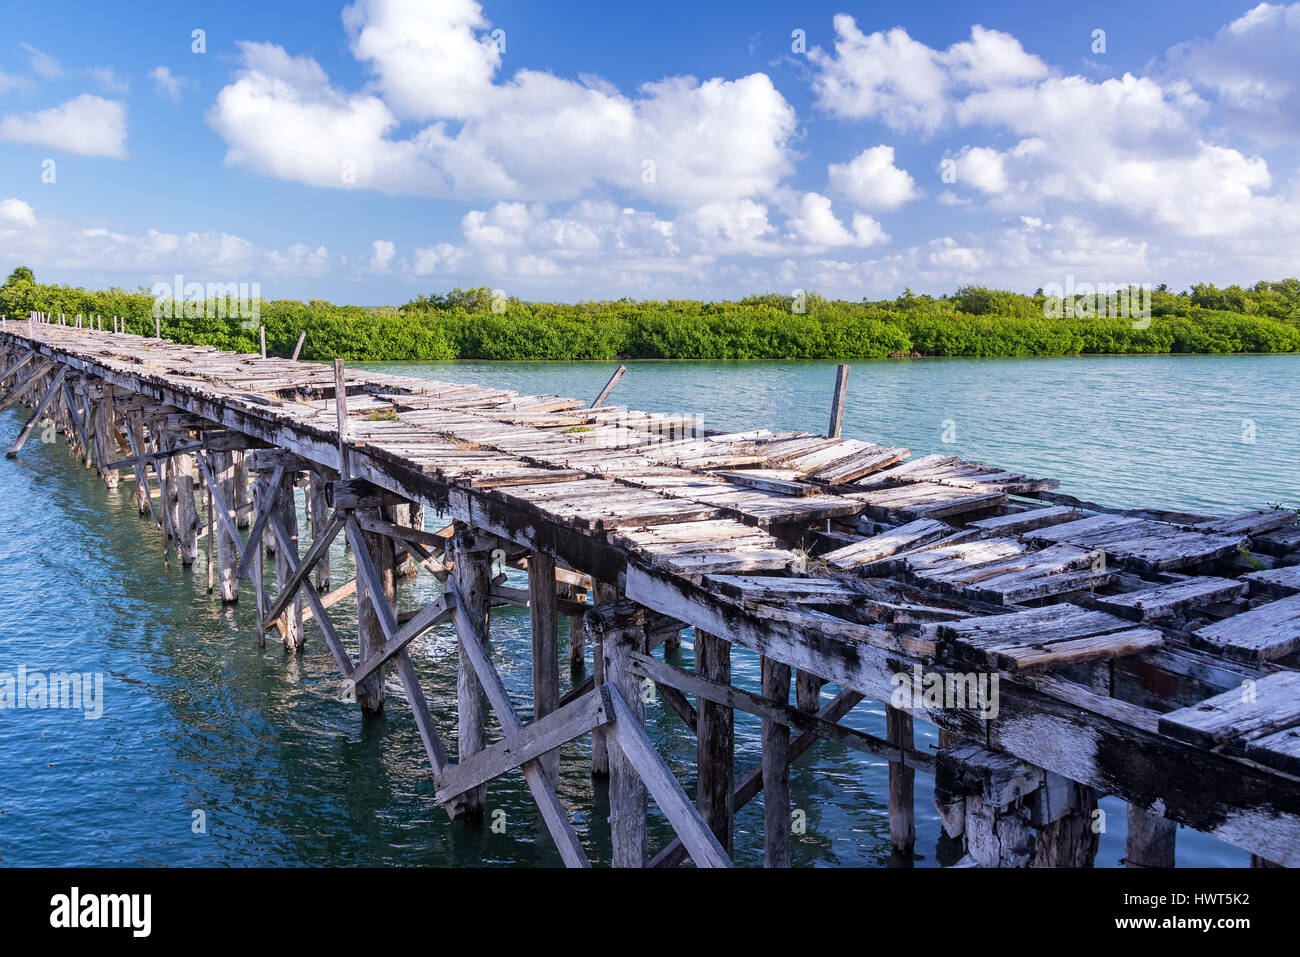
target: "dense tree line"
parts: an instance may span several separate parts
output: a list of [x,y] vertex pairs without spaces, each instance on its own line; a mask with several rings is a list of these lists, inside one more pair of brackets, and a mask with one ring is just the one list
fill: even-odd
[[[164,337],[248,353],[258,351],[258,324],[265,327],[269,354],[289,355],[302,329],[308,331],[303,358],[360,360],[681,358],[686,359],[853,359],[898,356],[1050,356],[1074,354],[1300,352],[1300,279],[1241,286],[1198,285],[1182,293],[1160,286],[1150,293],[1150,321],[1084,316],[1049,318],[1049,298],[969,285],[942,297],[905,293],[893,300],[854,302],[770,294],[723,302],[622,300],[561,304],[504,298],[486,287],[418,297],[399,307],[370,308],[285,300],[254,302],[255,319],[241,314],[236,301],[191,302],[160,320]],[[122,316],[129,332],[152,335],[154,300],[147,290],[94,290],[39,284],[28,268],[18,267],[0,289],[0,314],[24,320],[32,310],[56,314]]]

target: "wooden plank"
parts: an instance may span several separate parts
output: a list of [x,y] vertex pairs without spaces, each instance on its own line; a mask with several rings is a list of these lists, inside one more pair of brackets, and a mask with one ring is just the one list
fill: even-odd
[[67,371],[67,366],[61,366],[44,394],[35,407],[30,417],[21,429],[19,434],[7,452],[7,457],[12,458],[16,456],[55,397],[59,395],[63,381]]
[[435,778],[436,801],[445,804],[471,789],[487,783],[505,773],[545,754],[611,720],[606,709],[603,694],[598,690],[590,690],[575,700],[527,725],[523,730],[491,745],[462,762],[450,766]]
[[1259,594],[1275,597],[1284,597],[1300,593],[1300,565],[1293,565],[1247,573],[1242,576],[1243,580],[1250,583],[1251,596]]
[[[557,597],[554,559],[544,553],[535,551],[530,554],[528,566],[528,602],[532,646],[533,722],[557,710],[559,698],[559,679],[557,617]],[[558,753],[552,752],[543,758],[542,765],[554,782],[558,769]]]
[[1016,673],[1031,673],[1094,661],[1126,656],[1161,645],[1164,641],[1164,634],[1154,629],[1132,629],[1098,636],[1061,641],[1041,646],[1000,648],[991,650],[999,666]]
[[952,527],[935,519],[919,519],[878,535],[821,555],[822,560],[833,567],[848,570],[939,539],[952,531]]
[[1258,763],[1292,775],[1300,776],[1300,728],[1294,727],[1245,741],[1245,757]]
[[1300,648],[1300,593],[1289,597],[1261,605],[1251,610],[1193,631],[1196,640],[1233,658],[1251,662],[1277,660]]
[[368,656],[357,665],[352,677],[355,684],[362,681],[409,644],[413,640],[431,628],[449,618],[452,614],[446,594],[442,594],[414,614],[379,650]]
[[[236,574],[236,579],[248,576],[249,566],[255,557],[259,555],[261,551],[259,547],[264,529],[272,511],[269,507],[258,508],[258,514],[250,533],[248,541],[244,549]],[[276,466],[269,484],[272,489],[277,488],[283,480],[285,469],[281,466]]]
[[1075,520],[1083,516],[1075,509],[1067,506],[1053,506],[1045,508],[1038,508],[971,522],[969,527],[977,528],[987,535],[1013,535]]
[[1212,748],[1247,737],[1259,738],[1300,723],[1300,672],[1277,672],[1194,705],[1161,716],[1158,723],[1159,733],[1206,748]]
[[640,725],[618,689],[606,683],[602,688],[615,721],[606,728],[609,738],[629,760],[662,811],[672,825],[692,859],[700,867],[732,867],[731,858],[707,826],[699,812],[692,804]]
[[[524,727],[510,702],[508,693],[488,655],[480,627],[468,614],[457,584],[448,585],[453,597],[453,615],[465,653],[504,732],[509,736],[519,733]],[[564,862],[568,867],[589,867],[590,863],[575,832],[571,821],[545,771],[537,760],[531,760],[521,765],[525,780]],[[462,555],[457,554],[457,568],[462,565]]]
[[1243,582],[1220,578],[1196,578],[1115,595],[1094,597],[1097,607],[1135,621],[1149,621],[1180,614],[1191,609],[1241,596],[1247,588]]

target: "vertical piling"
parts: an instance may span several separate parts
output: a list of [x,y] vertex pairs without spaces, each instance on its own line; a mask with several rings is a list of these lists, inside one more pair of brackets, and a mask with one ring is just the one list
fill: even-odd
[[[702,816],[728,855],[733,854],[734,806],[734,711],[724,705],[708,701],[700,701],[698,709],[698,763],[697,804]],[[695,669],[702,677],[729,685],[731,681],[731,645],[721,638],[697,629],[695,633]]]
[[[453,578],[458,598],[467,618],[481,629],[486,644],[489,640],[489,623],[491,565],[490,552],[483,549],[470,529],[458,522],[453,535],[454,561]],[[463,761],[468,757],[483,750],[486,745],[484,691],[466,651],[463,639],[458,639],[457,693],[458,697],[458,760]],[[486,794],[486,785],[480,785],[462,795],[459,808],[462,815],[471,818],[482,817]]]
[[[529,609],[532,644],[533,715],[534,721],[556,710],[559,700],[559,673],[557,631],[557,602],[554,558],[544,553],[535,551],[530,554],[528,565],[529,587]],[[554,782],[558,769],[558,751],[551,751],[541,758],[542,766]]]
[[[788,868],[791,863],[791,811],[789,765],[790,731],[788,725],[764,718],[761,731],[764,816],[764,866],[770,868]],[[789,706],[791,670],[789,665],[764,656],[761,660],[761,683],[764,697],[782,706]]]

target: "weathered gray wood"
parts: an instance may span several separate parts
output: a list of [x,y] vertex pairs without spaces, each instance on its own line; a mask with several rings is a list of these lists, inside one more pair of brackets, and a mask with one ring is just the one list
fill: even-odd
[[[354,665],[350,656],[344,647],[327,612],[327,601],[320,596],[308,581],[303,583],[302,590],[312,612],[312,617],[320,628],[345,680],[346,686],[351,693]],[[288,534],[273,517],[268,524],[268,531],[280,540],[288,544]],[[292,566],[295,560],[290,549],[285,549]]]
[[[702,816],[728,854],[732,854],[734,825],[734,713],[732,709],[714,701],[702,701],[698,708],[697,737],[697,802]],[[722,638],[697,629],[694,643],[696,673],[705,679],[727,685],[731,683],[730,644]]]
[[693,861],[700,867],[732,867],[730,856],[714,835],[655,749],[644,729],[624,697],[614,685],[607,683],[604,687],[615,721],[608,729],[618,749],[627,759],[674,828]]
[[1125,866],[1131,868],[1171,868],[1175,866],[1175,853],[1177,826],[1175,822],[1130,803],[1127,808],[1127,827],[1125,857]]
[[177,551],[182,564],[187,567],[193,565],[198,555],[198,536],[201,525],[194,493],[194,460],[191,454],[173,455],[169,463],[169,474],[173,479],[176,508]]
[[603,404],[619,381],[626,372],[626,367],[620,364],[597,396],[591,404],[590,409],[596,409],[603,405]]
[[847,388],[850,366],[846,364],[840,364],[837,368],[830,420],[827,437],[837,439],[841,437],[847,393]]
[[1300,648],[1300,594],[1261,605],[1253,609],[1196,630],[1193,634],[1198,641],[1236,659],[1250,662],[1275,661]]
[[[544,553],[535,551],[530,554],[528,567],[529,585],[528,595],[532,648],[533,715],[535,721],[555,711],[559,700],[559,656],[557,636],[557,601],[554,559]],[[554,782],[558,768],[558,752],[552,752],[542,759],[542,766]]]
[[[471,622],[475,634],[481,634],[486,647],[490,647],[489,615],[491,570],[489,553],[475,549],[474,537],[466,527],[458,523],[454,534],[453,549],[455,560],[452,579],[457,597],[459,611],[456,616],[458,623],[462,614]],[[470,650],[458,624],[458,660],[457,683],[458,705],[458,761],[462,761],[483,750],[486,744],[484,701],[484,690],[469,657]],[[476,818],[482,816],[486,793],[485,787],[478,787],[465,793],[458,805],[458,813],[467,817]]]
[[[330,514],[326,494],[326,486],[328,481],[319,470],[312,469],[309,473],[307,495],[308,515],[313,542],[324,536],[330,521]],[[330,586],[330,557],[327,549],[318,558],[313,574],[313,583],[319,591],[328,591]]]
[[43,416],[55,397],[59,395],[67,369],[66,367],[60,367],[47,389],[6,454],[10,458],[15,457],[21,449],[34,429],[39,420]]
[[1257,738],[1300,723],[1300,672],[1283,671],[1275,673],[1192,706],[1163,715],[1159,719],[1159,732],[1209,749],[1226,744],[1239,746],[1244,737]]
[[1300,564],[1252,572],[1242,576],[1242,580],[1249,583],[1252,596],[1259,595],[1274,597],[1286,597],[1291,595],[1300,594]]
[[292,353],[291,358],[293,361],[297,361],[304,343],[308,332],[304,329],[300,334]]
[[[591,737],[591,769],[593,777],[602,778],[609,776],[609,761],[606,729],[601,726],[593,730]],[[612,604],[618,601],[618,590],[607,583],[600,581],[593,581],[592,593],[593,603],[597,607]],[[594,683],[598,687],[605,682],[604,657],[603,642],[592,642],[593,677]]]
[[[320,561],[324,560],[334,539],[343,528],[345,523],[340,514],[336,513],[328,519],[324,526],[317,529],[317,534],[307,552],[300,562],[295,562],[296,570],[280,583],[276,598],[267,611],[268,618],[274,619],[282,614],[296,595],[302,583]],[[293,528],[286,521],[285,528]],[[230,528],[233,534],[233,522]]]
[[[472,616],[468,613],[469,604],[456,583],[449,587],[453,594],[453,612],[458,634],[461,638],[466,662],[475,673],[484,694],[491,705],[506,736],[517,735],[525,727],[511,705],[507,691],[490,659],[485,631],[476,614]],[[521,765],[525,780],[566,866],[573,867],[589,867],[590,863],[574,830],[567,812],[562,805],[550,780],[538,761],[531,760]],[[483,789],[482,785],[463,794],[468,795]],[[462,561],[458,551],[457,568]],[[484,750],[480,746],[474,753]]]
[[[237,578],[246,577],[255,557],[260,555],[262,551],[261,544],[265,527],[271,513],[268,501],[265,508],[259,501],[256,519],[253,524],[236,573]],[[277,488],[283,482],[285,471],[282,466],[275,468],[270,479],[263,481],[271,488]],[[255,577],[255,584],[261,579]]]
[[1095,597],[1095,604],[1103,609],[1136,621],[1149,621],[1180,614],[1190,609],[1238,597],[1246,592],[1245,582],[1221,578],[1190,578],[1182,581],[1115,595]]
[[24,395],[30,387],[39,383],[43,378],[55,365],[54,360],[45,360],[38,365],[0,401],[0,411],[7,409]]
[[817,713],[820,707],[821,691],[823,683],[821,678],[804,670],[797,670],[795,675],[796,695],[797,706],[802,711],[813,714]]
[[656,772],[655,762],[644,758],[638,763],[637,745],[645,740],[645,713],[639,680],[630,668],[630,655],[644,640],[644,626],[633,632],[620,628],[617,621],[606,629],[594,629],[593,625],[599,620],[599,611],[587,613],[585,621],[590,641],[603,646],[605,680],[599,691],[605,695],[622,733],[619,746],[610,747],[608,756],[610,777],[609,791],[611,840],[614,867],[645,867],[649,860],[647,816],[647,784],[642,778],[641,769],[644,764],[650,776]]
[[[905,760],[891,762],[888,768],[890,837],[895,852],[909,858],[914,852],[915,838],[914,769],[908,766]],[[914,720],[908,712],[886,706],[886,730],[888,744],[898,746],[900,757],[905,757],[907,751],[914,750]]]
[[[764,866],[771,868],[788,868],[791,863],[791,814],[788,752],[789,754],[790,735],[788,726],[772,719],[764,719],[761,732],[762,762],[764,789]],[[791,675],[789,666],[764,656],[761,660],[761,681],[764,696],[784,708],[788,708]]]
[[607,713],[601,691],[593,689],[546,716],[525,726],[519,733],[511,735],[441,772],[435,781],[438,803],[449,803],[467,791],[482,785],[511,770],[556,750],[562,745],[611,720]]
[[[346,521],[346,531],[356,565],[359,594],[364,593],[358,609],[358,631],[360,656],[363,661],[381,653],[386,642],[396,637],[394,559],[391,540],[362,530],[354,517],[350,515]],[[382,664],[363,680],[354,682],[356,699],[364,713],[377,713],[384,708],[384,669]]]
[[390,628],[385,628],[385,643],[380,649],[365,657],[356,666],[352,676],[354,683],[363,681],[401,651],[413,640],[451,616],[450,602],[445,595],[441,595],[417,612],[389,637]]

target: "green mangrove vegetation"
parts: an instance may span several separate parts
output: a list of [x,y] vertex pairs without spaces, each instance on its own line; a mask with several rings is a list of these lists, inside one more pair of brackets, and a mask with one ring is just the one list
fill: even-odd
[[[1014,357],[1094,354],[1300,352],[1300,279],[1241,286],[1200,284],[1180,293],[1161,286],[1151,291],[1149,317],[1101,315],[1079,303],[1031,295],[968,285],[940,298],[906,292],[896,299],[858,302],[770,294],[723,302],[618,300],[567,304],[498,298],[486,287],[418,297],[400,306],[378,308],[283,300],[243,302],[230,295],[167,305],[160,326],[166,338],[244,352],[259,350],[259,324],[265,328],[268,354],[289,356],[302,330],[307,332],[302,358],[321,360],[605,360],[618,358],[731,359],[854,359],[918,356]],[[24,320],[32,311],[77,316],[125,317],[128,332],[153,335],[155,300],[148,290],[93,290],[38,283],[29,268],[19,266],[0,289],[0,314]]]

